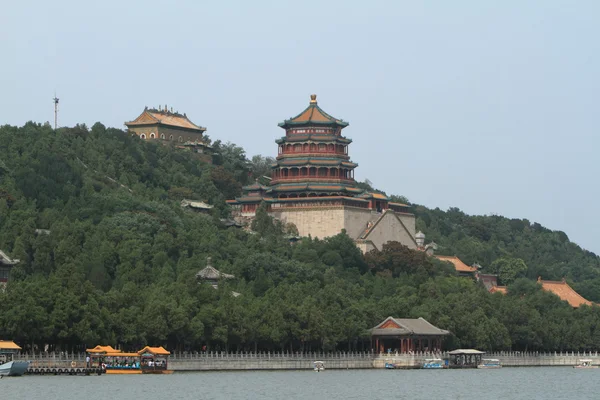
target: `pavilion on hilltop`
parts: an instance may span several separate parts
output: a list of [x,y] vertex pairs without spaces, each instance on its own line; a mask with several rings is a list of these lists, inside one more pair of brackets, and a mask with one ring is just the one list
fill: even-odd
[[[161,140],[165,143],[172,143],[181,148],[190,150],[195,153],[204,154],[208,152],[213,148],[206,142],[203,135],[207,128],[196,125],[190,120],[185,113],[174,112],[172,106],[170,111],[166,104],[164,107],[152,108],[145,107],[144,111],[134,120],[125,123],[129,131],[144,140]],[[201,156],[205,161],[210,162],[210,158]]]
[[357,186],[354,176],[354,170],[359,165],[351,161],[349,151],[350,139],[342,135],[342,130],[348,126],[348,122],[334,117],[324,111],[317,103],[316,95],[311,95],[309,106],[296,116],[277,124],[285,131],[285,135],[277,140],[278,152],[275,163],[271,165],[271,181],[265,185],[257,183],[244,187],[242,196],[228,202],[240,218],[252,219],[259,205],[265,201],[270,215],[286,223],[293,223],[297,228],[300,236],[309,236],[323,238],[336,235],[344,230],[364,252],[374,249],[380,249],[387,241],[397,241],[413,249],[417,248],[415,237],[415,216],[411,213],[408,205],[393,202],[384,194],[367,192]]

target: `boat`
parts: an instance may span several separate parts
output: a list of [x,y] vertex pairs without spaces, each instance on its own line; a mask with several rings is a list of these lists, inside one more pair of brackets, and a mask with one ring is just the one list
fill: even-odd
[[29,365],[29,361],[14,360],[13,358],[22,348],[12,341],[8,341],[0,340],[0,364],[0,377],[7,376],[22,376],[27,370]]
[[313,363],[314,367],[314,371],[319,372],[323,371],[325,370],[324,363],[323,361],[314,361]]
[[92,349],[87,349],[88,357],[88,367],[100,367],[102,371],[108,374],[172,374],[173,370],[168,370],[168,357],[171,353],[162,347],[153,347],[147,346],[137,352],[128,353],[115,349],[110,346],[99,346]]
[[496,359],[482,359],[482,362],[478,365],[477,366],[478,369],[494,369],[501,368],[502,366],[500,360]]
[[386,362],[385,365],[385,369],[394,369],[396,368],[394,363],[392,363]]
[[448,368],[478,368],[479,365],[482,364],[482,357],[485,352],[474,349],[458,349],[449,352],[449,363]]
[[445,367],[445,363],[442,359],[436,358],[432,359],[426,359],[422,367],[424,369],[441,369]]
[[0,377],[7,376],[22,376],[27,370],[29,365],[29,361],[15,360],[0,364]]
[[593,365],[593,360],[589,359],[580,359],[578,364],[573,367],[573,368],[582,369],[595,369],[599,367],[598,365]]

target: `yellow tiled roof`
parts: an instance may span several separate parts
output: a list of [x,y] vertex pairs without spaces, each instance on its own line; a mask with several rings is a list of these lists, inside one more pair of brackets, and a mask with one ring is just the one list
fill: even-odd
[[538,282],[541,283],[543,289],[547,291],[551,292],[555,294],[563,300],[568,302],[572,307],[576,308],[582,305],[592,305],[593,303],[584,298],[579,294],[565,281],[544,281],[538,278]]
[[476,272],[478,268],[472,267],[467,265],[458,258],[459,257],[453,256],[446,256],[436,255],[435,257],[441,261],[449,262],[453,264],[457,272]]
[[6,341],[0,340],[0,350],[22,350],[20,349],[22,348],[12,341]]

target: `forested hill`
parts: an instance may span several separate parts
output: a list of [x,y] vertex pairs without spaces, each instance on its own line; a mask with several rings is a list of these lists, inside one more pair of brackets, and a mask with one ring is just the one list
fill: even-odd
[[[97,123],[90,129],[82,125],[54,132],[49,125],[29,123],[22,127],[0,126],[0,250],[21,261],[13,270],[6,292],[0,294],[0,338],[13,339],[26,346],[48,344],[67,350],[103,343],[135,348],[148,344],[195,350],[204,345],[211,349],[233,350],[274,349],[303,350],[362,349],[369,344],[364,332],[388,316],[422,317],[453,333],[446,346],[478,347],[485,349],[519,349],[574,350],[600,347],[600,312],[597,307],[574,309],[519,275],[557,279],[566,275],[589,300],[599,300],[598,258],[569,242],[565,235],[522,220],[510,220],[500,217],[470,217],[456,210],[445,212],[414,205],[419,228],[440,245],[439,253],[459,255],[466,263],[478,262],[487,269],[497,269],[509,285],[509,295],[491,295],[472,280],[456,277],[448,265],[393,243],[364,257],[344,233],[326,240],[308,239],[291,246],[279,224],[260,211],[252,233],[221,223],[229,215],[225,200],[238,194],[242,186],[268,171],[269,160],[258,156],[249,161],[240,147],[215,141],[214,165],[206,164],[191,153],[135,137]],[[195,274],[206,265],[206,257],[211,257],[216,268],[237,278],[219,284],[218,290],[196,281]],[[180,206],[182,198],[203,200],[215,206],[212,215],[197,214]]]

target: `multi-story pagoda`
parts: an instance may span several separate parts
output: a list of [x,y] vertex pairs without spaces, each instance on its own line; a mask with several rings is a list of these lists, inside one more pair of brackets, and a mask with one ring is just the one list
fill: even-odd
[[271,215],[285,222],[295,224],[301,236],[326,237],[336,235],[344,229],[350,237],[354,238],[363,251],[381,247],[383,243],[394,240],[413,248],[417,247],[415,240],[415,217],[410,213],[407,205],[390,202],[387,196],[377,193],[368,193],[357,187],[353,172],[357,165],[350,160],[348,146],[352,141],[342,135],[342,131],[349,123],[331,116],[318,106],[316,95],[312,95],[308,107],[296,116],[279,124],[285,131],[285,136],[277,140],[278,155],[272,167],[271,180],[268,186],[257,183],[243,188],[244,193],[241,197],[228,202],[244,217],[253,217],[259,204],[265,200]]

